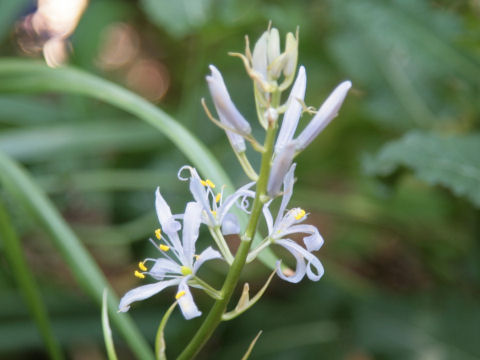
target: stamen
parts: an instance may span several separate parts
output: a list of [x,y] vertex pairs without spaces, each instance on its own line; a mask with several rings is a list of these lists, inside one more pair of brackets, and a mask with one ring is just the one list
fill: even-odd
[[201,184],[204,186],[207,186],[211,188],[215,188],[215,184],[210,180],[208,179],[204,180],[201,180]]
[[135,270],[134,275],[134,276],[138,278],[143,279],[145,278],[145,275],[137,270]]
[[217,215],[217,211],[213,210],[211,210],[212,215],[216,216]]
[[221,199],[222,195],[223,194],[219,193],[216,195],[215,202],[218,203]]
[[183,290],[179,292],[175,295],[175,299],[177,300],[184,296],[186,293],[187,292]]
[[138,266],[140,270],[145,271],[147,271],[147,267],[145,266],[144,262],[139,262]]
[[155,235],[159,241],[161,238],[161,229],[159,228],[155,230]]
[[295,219],[298,220],[302,219],[305,215],[306,214],[305,210],[301,209],[300,209],[298,213],[297,214],[296,216],[295,214]]
[[159,247],[159,249],[165,252],[169,250],[170,248],[169,246],[162,244],[160,244]]

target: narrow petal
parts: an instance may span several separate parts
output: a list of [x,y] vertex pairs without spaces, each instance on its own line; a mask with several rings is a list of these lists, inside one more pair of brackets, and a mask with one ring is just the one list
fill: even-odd
[[189,320],[196,317],[200,316],[202,313],[198,309],[194,301],[191,293],[189,288],[187,284],[188,276],[181,281],[178,287],[178,293],[184,292],[184,295],[179,298],[178,301],[181,311],[185,319]]
[[282,279],[289,282],[296,283],[302,280],[305,275],[306,271],[306,266],[304,258],[301,253],[291,246],[291,243],[295,244],[292,240],[288,239],[278,240],[275,243],[282,246],[286,249],[295,257],[296,261],[296,269],[294,274],[290,276],[285,275],[281,270],[280,261],[277,262],[277,275]]
[[296,166],[295,162],[290,168],[284,178],[283,185],[283,194],[281,204],[277,216],[274,227],[278,227],[278,223],[282,218],[293,193],[293,186],[295,181],[294,174]]
[[228,235],[239,234],[241,229],[240,230],[240,225],[236,216],[232,213],[228,213],[223,217],[222,226],[222,234],[224,235]]
[[284,115],[281,127],[275,145],[275,153],[278,154],[286,145],[292,141],[302,113],[302,105],[297,99],[304,100],[306,85],[306,77],[305,68],[301,66],[294,84],[291,91],[287,104],[287,109]]
[[267,188],[267,192],[270,197],[276,196],[280,192],[280,188],[287,172],[291,166],[295,152],[295,142],[290,142],[292,143],[287,144],[274,159],[268,183]]
[[265,80],[267,79],[267,43],[268,31],[265,31],[259,39],[255,44],[253,51],[252,58],[252,65],[254,70],[262,75]]
[[268,31],[267,48],[267,63],[270,64],[276,59],[280,56],[280,40],[279,31],[275,28],[271,28],[269,32]]
[[193,257],[195,253],[195,244],[198,238],[199,234],[199,229],[201,222],[201,215],[202,209],[201,205],[196,202],[189,202],[186,207],[184,220],[183,233],[183,252],[185,260],[184,265],[191,267],[193,266]]
[[332,119],[336,117],[341,106],[348,92],[352,85],[351,81],[345,81],[336,87],[319,109],[317,113],[307,126],[300,134],[296,140],[297,144],[297,150],[302,150],[306,148],[325,127],[329,124]]
[[157,216],[162,227],[162,230],[169,235],[175,233],[179,231],[181,227],[180,223],[173,218],[170,208],[160,193],[159,186],[156,190],[156,195],[155,204]]
[[256,182],[251,182],[241,187],[237,190],[236,190],[234,194],[228,196],[222,204],[219,210],[219,220],[222,224],[224,218],[227,214],[231,208],[239,198],[245,196],[249,196],[254,197],[255,195],[254,191],[249,190],[255,183]]
[[179,265],[175,262],[169,259],[165,258],[160,258],[155,260],[155,264],[150,269],[147,273],[157,280],[162,280],[168,274],[181,274],[181,270]]
[[193,273],[196,274],[198,270],[204,262],[215,259],[221,259],[222,257],[220,253],[212,248],[213,247],[208,247],[198,256],[194,264],[193,269]]
[[178,279],[172,279],[172,280],[156,282],[156,283],[145,285],[135,288],[129,291],[121,298],[119,306],[119,312],[125,312],[129,310],[131,303],[138,301],[143,300],[152,296],[166,288],[177,284],[181,281]]
[[310,234],[310,236],[304,237],[303,240],[308,251],[316,251],[320,249],[324,242],[324,241],[318,230],[315,226],[307,224],[303,224],[301,225],[294,225],[289,227],[282,235],[288,235],[296,233],[305,233]]
[[271,201],[264,205],[263,210],[263,214],[266,222],[269,235],[271,235],[273,231],[274,226],[273,223],[273,217],[270,211],[269,206],[271,202]]
[[214,217],[211,211],[211,206],[208,199],[208,195],[206,191],[204,186],[202,185],[201,180],[199,176],[193,168],[192,168],[189,188],[196,202],[200,204],[205,212],[210,222],[209,226],[214,226],[216,222]]
[[219,116],[221,121],[243,134],[249,134],[251,131],[251,127],[247,120],[243,117],[235,106],[231,99],[221,74],[215,66],[210,65],[210,69],[213,75],[206,77],[210,92]]
[[[313,281],[318,281],[322,277],[324,273],[324,269],[319,259],[312,254],[301,246],[296,243],[292,240],[288,239],[281,240],[277,240],[275,243],[282,246],[290,252],[297,260],[297,269],[298,267],[298,260],[300,256],[302,259],[303,266],[305,265],[304,259],[307,261],[306,272],[308,278]],[[305,274],[305,267],[299,267],[301,271],[303,269],[302,279]],[[297,280],[297,271],[296,271],[294,279]],[[300,278],[297,282],[301,280]]]

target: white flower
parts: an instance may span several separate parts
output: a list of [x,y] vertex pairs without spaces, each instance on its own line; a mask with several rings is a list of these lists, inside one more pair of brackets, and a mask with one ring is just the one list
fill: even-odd
[[295,154],[296,145],[293,141],[288,144],[282,147],[278,154],[275,154],[267,186],[267,194],[271,197],[276,196],[280,191],[281,185],[284,180],[285,175],[290,168]]
[[[131,303],[148,298],[168,287],[179,285],[176,295],[181,311],[187,320],[201,315],[194,301],[188,285],[189,281],[193,281],[198,270],[205,261],[222,258],[220,253],[209,246],[199,255],[195,255],[195,244],[198,239],[202,208],[195,202],[188,202],[183,217],[183,223],[182,242],[179,237],[180,223],[175,219],[182,216],[173,216],[170,209],[157,188],[155,205],[160,224],[164,234],[160,228],[155,231],[156,238],[163,242],[158,246],[151,238],[151,240],[163,256],[156,259],[148,258],[138,264],[141,271],[135,271],[135,276],[143,279],[147,275],[155,279],[156,283],[141,286],[127,292],[120,301],[119,312],[126,312],[130,307]],[[194,287],[203,288],[197,282]],[[148,269],[150,263],[154,264]]]
[[[323,239],[315,226],[306,224],[300,224],[308,217],[304,210],[300,208],[286,209],[292,195],[293,189],[295,164],[293,164],[284,179],[284,191],[280,207],[275,222],[269,208],[270,202],[264,206],[263,211],[269,232],[268,239],[274,244],[280,245],[290,252],[296,259],[296,272],[291,276],[286,276],[281,270],[280,265],[280,261],[277,262],[277,272],[278,276],[287,281],[297,283],[307,274],[308,278],[314,281],[318,281],[324,273],[323,267],[319,260],[311,252],[319,249],[323,244]],[[287,237],[296,233],[304,233],[309,235],[303,238],[306,249]]]
[[251,128],[249,123],[241,114],[235,106],[230,97],[222,76],[219,70],[214,66],[210,64],[211,75],[206,77],[210,92],[221,123],[230,128],[231,128],[237,132],[226,130],[227,136],[232,146],[236,152],[243,152],[246,148],[244,138],[242,137],[251,133]]
[[178,176],[180,180],[189,180],[180,175],[185,170],[190,171],[190,190],[196,202],[199,203],[203,210],[202,215],[202,220],[208,227],[221,227],[223,235],[237,234],[241,231],[237,219],[235,215],[229,212],[231,208],[239,198],[245,195],[254,182],[249,183],[240,188],[233,194],[224,199],[223,192],[223,186],[220,192],[215,193],[216,186],[210,179],[202,180],[194,167],[188,166],[183,166],[179,171]]

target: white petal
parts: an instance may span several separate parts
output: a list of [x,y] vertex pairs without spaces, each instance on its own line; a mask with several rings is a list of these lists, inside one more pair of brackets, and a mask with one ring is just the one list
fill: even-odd
[[194,264],[193,269],[193,273],[196,274],[198,270],[204,262],[215,259],[221,259],[222,257],[220,253],[212,248],[213,247],[208,247],[198,256]]
[[270,211],[269,206],[271,202],[270,200],[268,203],[263,206],[263,214],[266,222],[269,235],[271,236],[273,231],[273,217]]
[[269,179],[267,186],[267,192],[270,197],[276,196],[280,192],[280,188],[287,172],[290,168],[295,154],[295,142],[291,142],[284,147],[278,154],[274,159]]
[[296,140],[297,144],[297,150],[304,150],[315,138],[329,123],[332,119],[336,117],[341,106],[348,92],[352,85],[351,81],[345,81],[338,85],[322,105],[315,116],[300,134]]
[[320,249],[324,242],[324,241],[318,230],[315,226],[307,224],[302,225],[294,225],[288,228],[282,235],[288,235],[296,233],[307,233],[311,236],[304,237],[303,240],[308,251],[315,251]]
[[252,187],[255,183],[256,182],[251,182],[241,187],[237,190],[236,190],[234,194],[228,196],[222,204],[219,210],[219,221],[222,222],[224,217],[229,212],[230,208],[234,205],[238,198],[242,197],[243,196],[254,197],[255,193],[248,188]]
[[183,315],[187,320],[200,316],[202,314],[198,309],[194,301],[191,293],[187,284],[188,277],[182,280],[178,287],[178,292],[185,292],[185,294],[178,299],[178,303],[180,307],[181,311]]
[[237,218],[233,213],[227,213],[224,217],[222,223],[222,234],[224,235],[228,235],[239,234],[241,229]]
[[196,202],[189,202],[186,207],[184,220],[183,233],[183,251],[186,263],[185,265],[191,268],[193,265],[193,257],[195,253],[195,244],[198,238],[199,234],[199,229],[201,222],[201,217],[202,207]]
[[306,77],[305,68],[301,65],[296,79],[289,96],[287,109],[284,115],[281,127],[275,145],[275,153],[278,154],[280,150],[284,148],[287,144],[291,142],[294,136],[302,111],[302,105],[297,99],[304,100],[306,85]]
[[267,45],[267,63],[270,64],[276,59],[280,56],[280,38],[278,30],[275,28],[271,28],[268,34]]
[[125,312],[129,310],[130,304],[136,301],[143,300],[152,296],[166,288],[175,285],[181,281],[178,279],[172,279],[172,280],[156,282],[156,283],[146,285],[135,288],[129,291],[121,298],[119,306],[119,312]]
[[209,226],[214,226],[216,222],[215,218],[211,212],[211,206],[208,199],[208,194],[205,189],[201,182],[201,180],[196,171],[191,173],[193,174],[190,179],[190,183],[189,187],[192,194],[196,202],[200,204],[205,212],[210,222]]

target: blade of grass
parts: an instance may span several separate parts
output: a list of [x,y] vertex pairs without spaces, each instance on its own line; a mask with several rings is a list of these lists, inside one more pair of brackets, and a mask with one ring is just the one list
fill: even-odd
[[[103,274],[86,249],[42,191],[32,180],[25,170],[4,154],[0,152],[0,181],[5,188],[17,198],[18,202],[24,206],[43,226],[50,236],[54,244],[68,265],[79,284],[84,290],[89,295],[100,305],[102,301],[102,293],[105,288],[110,288]],[[153,355],[148,345],[129,316],[125,314],[117,314],[118,301],[114,296],[110,296],[108,301],[110,317],[124,337],[127,343],[139,359],[153,359]],[[109,290],[112,294],[114,290]]]
[[3,244],[3,250],[12,270],[12,272],[28,307],[40,333],[50,358],[56,360],[60,360],[64,358],[55,335],[54,335],[48,315],[33,275],[25,259],[19,239],[12,225],[6,210],[0,199],[0,238]]

